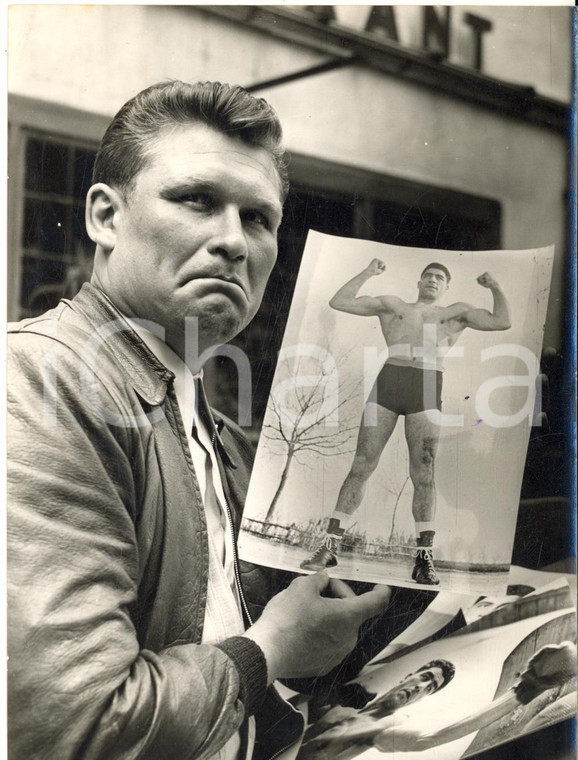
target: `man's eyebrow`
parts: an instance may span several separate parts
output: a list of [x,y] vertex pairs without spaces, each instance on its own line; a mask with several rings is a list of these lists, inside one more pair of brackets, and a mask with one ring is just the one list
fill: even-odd
[[170,192],[179,191],[197,190],[216,191],[218,188],[218,183],[200,176],[184,176],[182,177],[174,177],[167,180],[161,187],[161,192],[172,191]]

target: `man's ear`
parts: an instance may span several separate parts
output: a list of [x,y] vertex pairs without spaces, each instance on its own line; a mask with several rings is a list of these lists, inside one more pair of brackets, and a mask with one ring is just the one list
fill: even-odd
[[122,197],[118,191],[104,183],[97,183],[89,189],[87,196],[85,219],[87,232],[91,239],[106,252],[110,252],[115,246],[118,227],[118,213],[123,202]]

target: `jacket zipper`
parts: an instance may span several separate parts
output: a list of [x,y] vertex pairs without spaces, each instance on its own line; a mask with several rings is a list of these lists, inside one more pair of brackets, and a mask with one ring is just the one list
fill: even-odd
[[[253,624],[252,616],[249,611],[245,596],[242,588],[237,547],[236,544],[236,538],[234,530],[234,525],[230,507],[223,489],[224,505],[226,510],[230,534],[232,539],[233,561],[233,566],[236,585],[243,611],[250,626]],[[216,433],[213,432],[211,444],[216,453]]]
[[[249,625],[253,625],[252,617],[249,611],[248,607],[241,583],[238,554],[232,514],[226,495],[223,488],[223,494],[230,533],[232,538],[233,560],[233,564],[235,580],[242,608]],[[304,715],[290,703],[275,692],[281,701],[290,707],[294,714],[302,720],[301,736],[305,725]],[[295,739],[282,747],[269,758],[269,760],[274,760],[294,744],[299,739]],[[213,432],[211,444],[216,453],[216,433]]]
[[305,719],[303,713],[294,706],[291,702],[287,700],[278,693],[275,688],[275,696],[286,705],[290,707],[294,714],[300,718],[301,722],[301,736],[294,739],[290,742],[279,749],[272,755],[267,760],[273,760],[295,744],[299,739],[303,737],[305,726]]

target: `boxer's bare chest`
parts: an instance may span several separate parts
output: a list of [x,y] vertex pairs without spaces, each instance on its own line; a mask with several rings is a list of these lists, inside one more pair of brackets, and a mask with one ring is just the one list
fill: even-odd
[[399,344],[408,344],[412,347],[423,346],[425,342],[437,345],[452,345],[465,327],[459,318],[464,312],[466,307],[462,304],[456,304],[446,307],[421,303],[409,303],[399,300],[391,310],[379,316],[382,331],[388,345]]

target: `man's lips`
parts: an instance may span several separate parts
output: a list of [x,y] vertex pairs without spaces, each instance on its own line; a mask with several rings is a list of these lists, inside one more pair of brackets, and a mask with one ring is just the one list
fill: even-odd
[[247,294],[243,281],[235,275],[223,274],[206,272],[208,273],[196,274],[185,281],[187,282],[215,280],[239,288],[246,296]]

